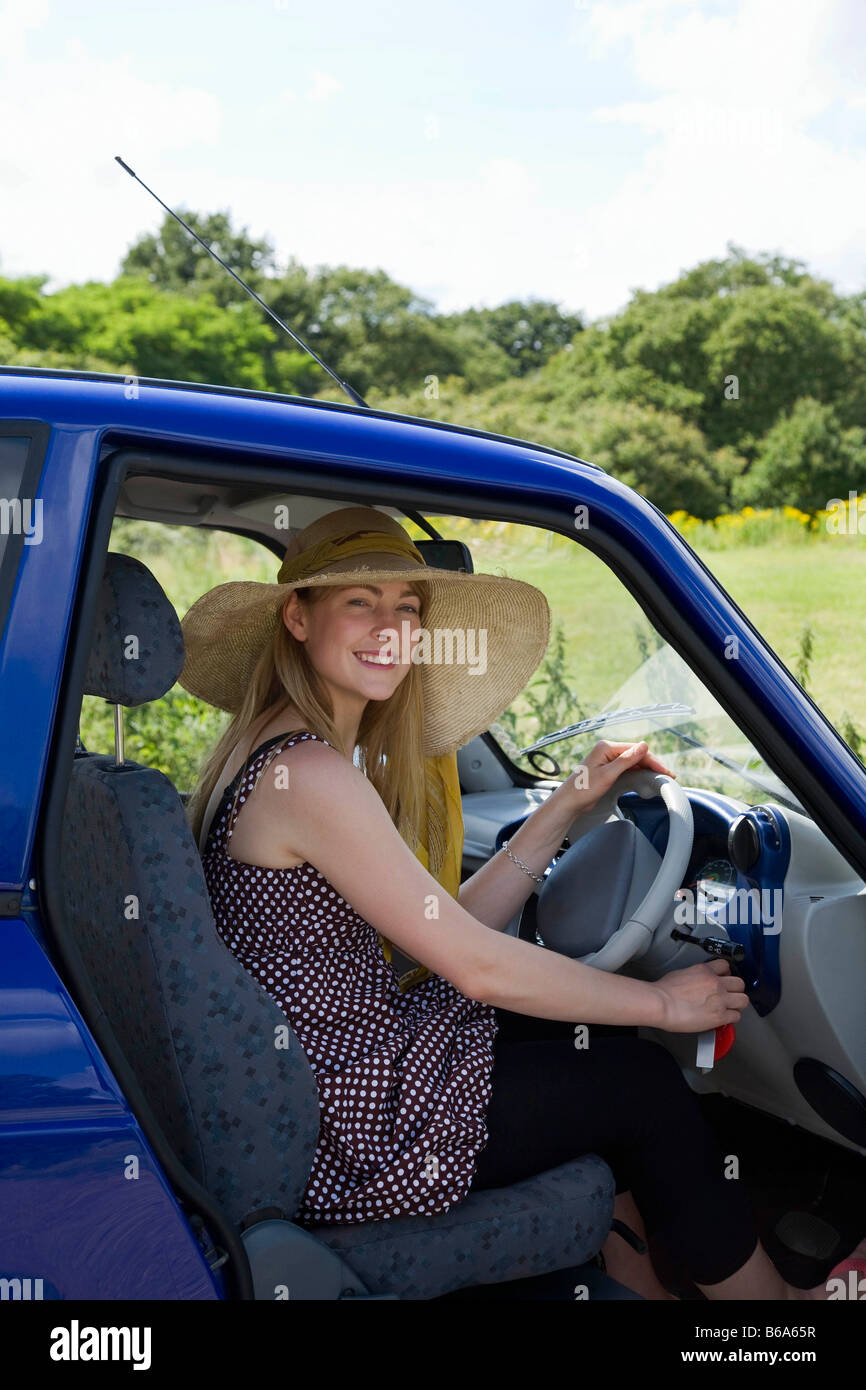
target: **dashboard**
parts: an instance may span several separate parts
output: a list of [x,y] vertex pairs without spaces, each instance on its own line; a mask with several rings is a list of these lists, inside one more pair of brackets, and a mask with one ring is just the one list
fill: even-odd
[[[688,794],[694,817],[694,844],[682,887],[694,886],[699,882],[717,882],[722,885],[735,886],[741,873],[753,868],[761,853],[761,826],[771,824],[774,830],[773,840],[777,845],[781,837],[781,819],[778,812],[765,807],[746,807],[718,794],[690,789]],[[636,793],[626,793],[619,801],[620,812],[642,831],[661,855],[667,849],[668,817],[660,798],[643,799]],[[751,819],[754,833],[739,829],[732,846],[731,830],[745,814]],[[736,856],[739,868],[731,856],[732,851]],[[764,812],[756,821],[755,813]]]
[[[694,1036],[643,1030],[673,1053],[695,1090],[715,1090],[866,1155],[866,1030],[863,1026],[863,999],[866,986],[866,883],[809,816],[774,803],[750,805],[713,792],[686,787],[694,823],[693,845],[680,890],[691,890],[701,911],[698,927],[680,926],[673,903],[669,925],[660,924],[650,949],[625,970],[647,979],[709,958],[682,937],[672,939],[672,929],[739,942],[744,951],[730,967],[743,978],[751,1005],[738,1023],[736,1045],[707,1076],[694,1069]],[[554,790],[555,782],[526,788],[504,787],[496,791],[464,791],[464,878],[482,866]],[[662,798],[643,798],[633,791],[619,797],[619,810],[661,857],[667,847],[668,817]],[[537,928],[538,890],[533,891],[506,930],[544,947]],[[566,840],[549,866],[548,873],[570,847]],[[585,908],[578,893],[573,903],[578,919]]]

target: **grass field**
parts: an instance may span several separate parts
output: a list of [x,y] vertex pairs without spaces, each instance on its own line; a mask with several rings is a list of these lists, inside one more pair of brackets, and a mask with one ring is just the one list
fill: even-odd
[[[762,544],[704,545],[687,533],[689,542],[789,668],[795,669],[801,633],[807,624],[812,627],[813,647],[808,687],[811,695],[834,724],[840,724],[846,709],[858,727],[866,727],[866,537],[817,535],[813,538],[771,539]],[[566,538],[555,537],[548,548],[532,528],[489,522],[449,523],[443,518],[443,532],[465,539],[470,529],[482,534],[472,548],[477,569],[503,570],[536,585],[547,595],[554,619],[563,622],[572,682],[583,703],[593,709],[607,699],[641,661],[634,628],[648,625],[633,598],[597,558]]]
[[866,546],[855,541],[852,548],[841,537],[837,546],[771,547],[751,553],[717,552],[701,556],[785,662],[793,669],[797,652],[799,634],[807,622],[814,633],[809,685],[810,694],[835,725],[846,708],[858,727],[866,726],[866,555]]

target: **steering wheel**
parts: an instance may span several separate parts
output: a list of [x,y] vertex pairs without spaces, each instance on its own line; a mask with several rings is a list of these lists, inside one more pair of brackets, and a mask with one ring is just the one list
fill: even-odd
[[[691,805],[685,791],[671,778],[644,768],[622,774],[592,810],[579,816],[569,831],[570,846],[549,873],[537,897],[536,930],[547,947],[597,968],[612,972],[646,952],[657,929],[669,915],[692,853],[694,826]],[[662,858],[639,829],[619,811],[618,799],[632,789],[646,799],[660,795],[669,815],[668,845]]]

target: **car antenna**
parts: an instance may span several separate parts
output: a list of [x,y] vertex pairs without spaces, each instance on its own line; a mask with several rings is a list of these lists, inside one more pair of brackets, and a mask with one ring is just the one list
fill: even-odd
[[[254,290],[250,288],[184,220],[161,200],[119,156],[115,156],[116,162],[154,198],[241,286],[266,312],[273,321],[282,329],[323,368],[356,405],[369,410],[369,405],[349,384],[337,376],[318,355],[291,330],[269,307]],[[433,525],[418,511],[411,509],[403,513],[433,540],[443,539]]]
[[366,401],[352,387],[333,372],[314,350],[301,340],[240,277],[185,221],[159,198],[119,156],[114,156],[117,163],[134,179],[241,285],[241,286],[265,311],[276,324],[286,333],[323,368],[356,405],[366,409],[370,409]]

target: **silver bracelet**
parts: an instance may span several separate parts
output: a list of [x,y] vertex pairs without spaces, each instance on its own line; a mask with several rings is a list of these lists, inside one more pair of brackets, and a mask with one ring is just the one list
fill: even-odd
[[543,876],[536,875],[526,864],[512,853],[509,848],[510,840],[506,840],[501,847],[512,861],[538,883],[541,884],[545,881]]

